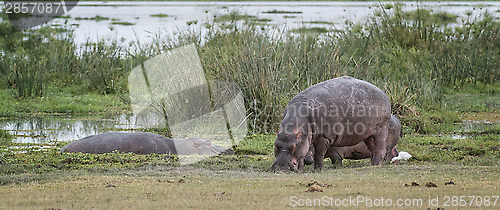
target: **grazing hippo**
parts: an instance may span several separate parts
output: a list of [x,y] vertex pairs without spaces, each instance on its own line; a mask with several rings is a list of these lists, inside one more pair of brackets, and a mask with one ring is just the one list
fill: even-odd
[[101,154],[116,151],[125,153],[146,154],[156,153],[157,154],[172,154],[187,155],[196,154],[205,155],[228,154],[232,153],[232,149],[212,144],[211,140],[204,140],[195,137],[186,139],[170,139],[160,135],[152,133],[144,132],[124,133],[126,132],[105,132],[105,133],[89,136],[68,144],[61,149],[62,152],[67,152],[76,153],[76,152]]
[[[342,159],[364,159],[370,157],[370,152],[364,142],[361,142],[353,146],[343,147],[336,147],[330,146],[325,156],[331,159],[333,166],[342,166]],[[390,160],[394,157],[398,156],[399,153],[395,146],[398,142],[400,137],[402,137],[402,129],[401,124],[399,120],[396,116],[392,115],[389,123],[387,139],[387,147],[386,160]],[[306,156],[304,161],[306,165],[312,164],[313,162],[312,154],[314,153],[313,147],[310,147],[309,153]]]
[[347,76],[344,76],[319,83],[303,91],[294,97],[287,105],[275,142],[275,160],[271,166],[271,170],[302,170],[304,165],[304,158],[308,152],[310,146],[314,147],[314,169],[321,169],[323,165],[323,160],[327,151],[330,146],[339,147],[352,146],[364,141],[370,152],[372,160],[372,165],[379,165],[383,160],[386,153],[386,140],[388,132],[388,126],[391,114],[391,108],[389,100],[386,94],[378,88],[370,83]]

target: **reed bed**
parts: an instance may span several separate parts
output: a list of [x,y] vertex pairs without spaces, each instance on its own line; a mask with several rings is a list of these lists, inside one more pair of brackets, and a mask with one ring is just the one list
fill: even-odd
[[182,33],[176,38],[160,37],[152,43],[136,43],[131,47],[124,44],[123,40],[104,40],[97,43],[88,43],[78,47],[72,40],[72,32],[54,33],[56,29],[47,27],[34,31],[12,34],[5,23],[0,24],[2,57],[0,61],[0,88],[13,90],[18,98],[43,96],[49,86],[68,87],[78,87],[79,91],[103,94],[127,94],[127,72],[145,60],[175,47],[195,43],[208,79],[213,79],[233,81],[240,86],[244,93],[248,111],[250,128],[256,133],[267,133],[274,132],[280,120],[282,110],[295,94],[316,83],[343,75],[348,75],[371,82],[385,91],[393,102],[393,112],[402,115],[416,115],[419,109],[440,106],[444,94],[470,83],[482,85],[497,85],[500,77],[500,23],[489,12],[475,18],[469,15],[462,18],[444,13],[437,13],[424,9],[405,11],[397,6],[389,8],[383,6],[364,23],[346,23],[345,29],[321,33],[295,33],[277,30],[273,33],[262,33],[262,25],[251,24],[250,20],[241,24],[236,20],[226,20],[234,26],[219,30],[215,26],[221,19],[205,25],[210,32],[206,35],[190,31]]

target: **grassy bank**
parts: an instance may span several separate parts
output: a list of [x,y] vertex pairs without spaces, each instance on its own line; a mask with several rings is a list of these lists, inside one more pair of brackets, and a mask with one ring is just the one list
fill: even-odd
[[[296,203],[290,201],[290,196],[296,196],[300,199],[321,199],[324,195],[342,199],[350,197],[366,196],[372,199],[422,199],[427,200],[431,198],[449,196],[491,196],[496,196],[500,173],[499,126],[494,124],[486,129],[461,129],[462,123],[448,130],[442,129],[439,134],[423,135],[406,131],[404,136],[397,145],[398,150],[410,152],[414,157],[397,165],[385,163],[381,166],[369,166],[371,160],[344,160],[342,168],[334,168],[329,160],[325,160],[325,166],[321,172],[313,170],[312,166],[307,166],[303,172],[295,173],[270,173],[269,168],[274,159],[273,153],[274,135],[255,135],[249,136],[234,148],[236,154],[213,157],[191,165],[180,165],[174,155],[141,155],[117,153],[101,154],[60,153],[58,149],[68,143],[64,142],[51,145],[53,149],[39,150],[40,145],[17,143],[0,146],[0,202],[0,207],[5,208],[78,208],[83,207],[106,208],[110,205],[121,208],[184,208],[188,207],[199,208],[230,206],[253,209],[268,206],[274,208],[288,208]],[[322,188],[323,192],[308,192],[310,188],[309,184],[314,179]],[[474,203],[470,205],[482,208],[497,208],[494,206]],[[417,208],[427,207],[437,207],[424,203]],[[445,207],[442,200],[438,207]],[[358,208],[367,208],[362,205]]]
[[3,89],[5,90],[0,90],[0,117],[8,118],[21,117],[30,117],[44,115],[56,115],[67,114],[80,115],[93,114],[117,114],[130,112],[130,108],[126,101],[118,95],[114,94],[110,94],[104,95],[92,92],[82,93],[73,93],[68,89],[54,89],[46,92],[45,97],[30,97],[19,99],[17,99],[12,91]]
[[[33,144],[17,143],[0,146],[1,153],[0,178],[0,184],[8,184],[57,179],[72,171],[104,173],[109,172],[121,174],[126,171],[146,171],[152,168],[164,167],[171,171],[180,166],[176,156],[166,155],[142,155],[113,153],[107,154],[88,154],[60,153],[58,149],[68,143],[63,142],[52,146],[53,149],[41,150]],[[447,164],[461,166],[483,166],[498,167],[500,163],[500,154],[499,145],[500,126],[496,125],[486,129],[478,130],[473,129],[463,130],[458,127],[450,131],[432,135],[406,134],[397,145],[398,150],[410,152],[414,158],[404,164],[416,165],[424,165]],[[234,148],[236,154],[209,158],[191,166],[214,171],[229,170],[234,171],[267,172],[274,158],[273,150],[275,135],[254,135],[248,137]],[[355,168],[369,165],[369,159],[364,160],[344,160],[344,168]],[[325,160],[325,170],[334,170],[329,160]],[[306,172],[313,172],[312,166],[306,166]]]
[[[469,153],[464,155],[462,149],[452,149],[457,145],[462,145],[463,141],[445,137],[420,138],[416,136],[405,136],[405,140],[399,147],[407,151],[414,151],[416,159],[396,165],[368,166],[370,160],[344,161],[344,167],[335,169],[328,163],[322,172],[313,171],[309,165],[304,172],[279,174],[267,171],[274,158],[269,154],[273,136],[254,136],[246,140],[237,151],[237,155],[217,157],[189,166],[180,166],[175,161],[175,157],[163,155],[105,154],[101,155],[83,154],[63,154],[56,151],[43,151],[24,154],[3,154],[1,167],[0,206],[4,208],[74,208],[89,207],[101,209],[111,206],[118,208],[214,208],[231,206],[246,209],[261,208],[265,206],[275,209],[288,208],[296,203],[289,198],[294,195],[299,199],[320,199],[324,196],[329,196],[339,199],[361,196],[373,199],[422,199],[426,201],[419,206],[406,205],[406,207],[433,207],[426,203],[429,198],[449,196],[490,196],[496,196],[500,170],[499,166],[500,156],[498,149],[491,151],[489,147],[476,143],[484,153]],[[309,192],[311,187],[307,185],[314,181],[320,185],[322,192]],[[482,208],[495,208],[499,203],[486,205],[473,203],[470,205]],[[248,150],[263,153],[259,155],[246,155],[241,152]],[[486,137],[480,137],[479,142],[499,143]],[[436,207],[446,206],[442,200]],[[357,208],[367,208],[362,204]],[[267,149],[258,149],[262,146]]]

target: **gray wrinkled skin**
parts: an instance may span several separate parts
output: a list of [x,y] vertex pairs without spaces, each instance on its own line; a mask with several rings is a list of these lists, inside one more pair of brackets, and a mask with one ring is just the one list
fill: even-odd
[[275,142],[275,159],[270,170],[302,170],[304,165],[304,158],[308,152],[310,146],[314,147],[314,169],[321,169],[323,165],[323,160],[327,151],[330,146],[340,147],[352,146],[364,141],[369,150],[372,158],[372,165],[379,165],[383,160],[386,154],[386,141],[391,110],[388,96],[378,88],[370,83],[347,76],[344,76],[319,83],[303,91],[294,97],[287,105]]
[[75,153],[79,152],[86,153],[93,153],[97,154],[108,153],[115,151],[126,153],[145,154],[149,154],[153,153],[160,154],[176,154],[183,155],[198,154],[202,155],[223,154],[231,154],[232,149],[212,144],[211,140],[204,140],[196,137],[185,139],[170,139],[160,135],[152,133],[144,132],[124,133],[126,132],[105,132],[105,133],[89,136],[68,144],[61,149],[61,152],[66,152]]
[[[330,146],[324,158],[330,158],[333,165],[337,167],[342,165],[342,159],[362,159],[369,158],[371,154],[364,142],[361,142],[353,146],[343,147],[336,147]],[[396,148],[397,143],[402,135],[402,129],[401,124],[399,120],[395,115],[391,115],[391,119],[388,127],[387,146],[386,160],[390,160],[394,157],[398,156],[400,154]],[[305,156],[305,164],[308,165],[313,163],[312,155],[314,152],[313,147],[310,147],[309,153]]]

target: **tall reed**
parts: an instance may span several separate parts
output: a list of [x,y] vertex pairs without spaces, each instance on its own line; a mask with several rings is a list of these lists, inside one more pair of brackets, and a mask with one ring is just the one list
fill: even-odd
[[385,91],[393,103],[393,111],[403,115],[416,114],[415,109],[439,105],[443,95],[451,88],[458,88],[468,82],[483,84],[498,84],[500,77],[500,23],[488,13],[476,18],[469,16],[462,19],[445,13],[436,13],[423,8],[413,11],[405,11],[397,6],[389,10],[383,8],[375,13],[364,23],[356,24],[348,23],[345,29],[325,35],[311,34],[298,35],[276,29],[273,33],[262,33],[262,26],[241,24],[236,20],[227,20],[234,26],[217,29],[216,22],[206,24],[209,33],[185,32],[170,40],[160,37],[152,43],[138,43],[132,48],[126,47],[121,40],[106,40],[96,43],[88,43],[78,48],[71,38],[71,33],[66,37],[56,37],[42,30],[26,35],[29,39],[1,44],[4,53],[0,62],[0,75],[5,79],[0,81],[6,86],[14,89],[20,97],[43,94],[44,88],[49,85],[62,86],[77,86],[86,91],[104,94],[126,91],[128,73],[132,68],[150,58],[174,47],[195,43],[207,78],[232,81],[239,85],[244,92],[250,128],[257,133],[274,132],[281,119],[283,109],[292,97],[313,84],[342,75],[348,75],[371,82]]

